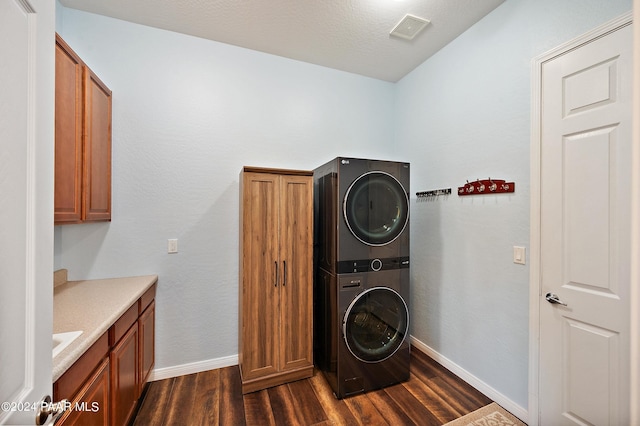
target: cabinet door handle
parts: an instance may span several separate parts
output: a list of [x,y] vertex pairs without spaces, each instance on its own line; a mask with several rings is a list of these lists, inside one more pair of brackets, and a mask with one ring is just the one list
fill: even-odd
[[278,262],[276,261],[274,261],[275,267],[275,280],[274,287],[277,287],[279,278],[278,275]]
[[286,286],[286,280],[287,276],[286,267],[286,261],[283,260],[283,266],[284,272],[283,270],[284,275],[283,280],[283,286]]

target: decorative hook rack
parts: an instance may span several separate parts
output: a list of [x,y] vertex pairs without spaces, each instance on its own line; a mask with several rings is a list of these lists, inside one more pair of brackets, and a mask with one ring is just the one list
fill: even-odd
[[445,188],[447,189],[442,189],[432,190],[426,191],[416,192],[416,196],[419,198],[433,197],[441,195],[448,195],[452,192],[451,188]]
[[504,180],[493,179],[492,178],[481,180],[479,179],[474,182],[468,182],[463,186],[458,188],[458,196],[477,195],[481,195],[501,193],[513,193],[515,190],[515,182],[507,182]]

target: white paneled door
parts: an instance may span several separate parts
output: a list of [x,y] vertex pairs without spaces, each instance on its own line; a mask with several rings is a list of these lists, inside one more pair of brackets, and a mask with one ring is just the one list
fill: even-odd
[[0,320],[0,423],[27,425],[36,423],[36,415],[43,397],[52,391],[52,334],[53,203],[54,53],[54,36],[55,2],[51,0],[0,0],[0,192],[2,199],[0,209]]
[[540,141],[540,216],[538,408],[538,425],[629,425],[629,386],[630,364],[629,349],[630,309],[630,221],[632,50],[632,25],[627,21],[600,34],[593,34],[585,43],[571,46],[541,64]]

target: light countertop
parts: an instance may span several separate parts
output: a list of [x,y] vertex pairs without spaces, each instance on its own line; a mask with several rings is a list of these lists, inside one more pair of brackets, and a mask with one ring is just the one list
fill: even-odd
[[81,330],[84,332],[53,359],[53,378],[54,382],[98,340],[119,318],[125,312],[158,280],[157,274],[144,276],[78,281],[70,281],[54,287],[53,320],[53,333],[61,333]]

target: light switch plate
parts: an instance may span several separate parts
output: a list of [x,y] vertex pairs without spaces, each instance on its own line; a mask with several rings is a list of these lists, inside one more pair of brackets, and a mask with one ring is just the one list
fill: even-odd
[[526,264],[526,254],[525,247],[519,246],[514,246],[513,249],[513,262],[517,264]]
[[177,253],[178,251],[178,240],[176,239],[168,239],[168,253],[170,254]]

